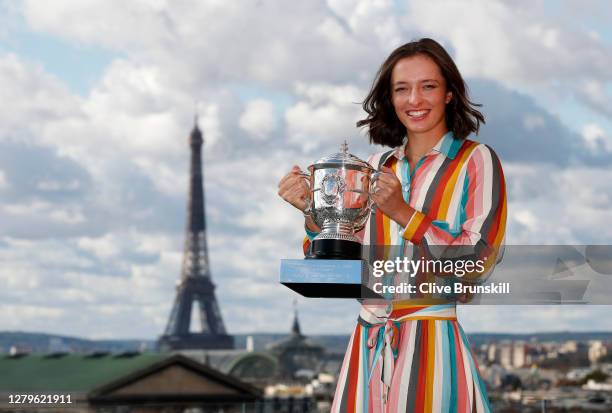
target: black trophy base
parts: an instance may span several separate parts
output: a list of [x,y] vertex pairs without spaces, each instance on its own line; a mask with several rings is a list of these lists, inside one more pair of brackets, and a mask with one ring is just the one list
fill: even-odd
[[309,283],[281,283],[289,288],[307,298],[345,298],[368,299],[385,299],[381,295],[376,293],[367,287],[360,284],[352,284],[330,283],[321,284]]
[[312,242],[311,249],[311,254],[306,258],[325,259],[357,260],[361,259],[362,251],[361,253],[362,246],[360,242],[334,239],[316,239]]

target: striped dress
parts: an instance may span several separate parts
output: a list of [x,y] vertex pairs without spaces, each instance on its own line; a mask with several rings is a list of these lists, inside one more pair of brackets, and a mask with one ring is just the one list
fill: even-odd
[[[486,390],[466,337],[456,318],[455,303],[416,298],[409,300],[393,300],[385,304],[363,304],[340,371],[331,412],[336,413],[370,412],[374,413],[419,412],[491,412]],[[381,164],[392,169],[401,182],[405,201],[415,210],[406,227],[402,227],[378,210],[374,210],[362,234],[364,245],[403,245],[419,248],[433,245],[476,246],[477,254],[488,262],[487,276],[502,255],[506,220],[506,200],[505,183],[500,161],[491,148],[473,141],[456,139],[450,131],[440,139],[435,147],[418,162],[412,172],[405,156],[405,146],[371,156],[369,162],[377,170]],[[304,248],[308,248],[314,234],[307,231]]]

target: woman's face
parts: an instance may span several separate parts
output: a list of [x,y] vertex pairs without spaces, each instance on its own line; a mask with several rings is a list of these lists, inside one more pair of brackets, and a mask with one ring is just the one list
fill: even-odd
[[437,64],[429,57],[425,55],[415,55],[398,61],[392,70],[391,83],[391,91],[392,101],[396,114],[401,122],[407,129],[410,136],[423,136],[435,138],[439,138],[447,132],[445,117],[445,107],[452,97],[451,92],[447,92],[445,80]]

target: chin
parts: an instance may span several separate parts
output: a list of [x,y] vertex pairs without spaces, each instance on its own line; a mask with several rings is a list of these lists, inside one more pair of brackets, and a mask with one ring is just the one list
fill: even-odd
[[413,122],[412,120],[408,119],[403,123],[409,133],[425,133],[430,131],[434,129],[438,126],[440,122],[432,122],[430,121],[426,123],[417,122]]
[[435,125],[413,125],[409,124],[405,127],[410,134],[410,132],[417,133],[422,133],[427,132],[435,127]]

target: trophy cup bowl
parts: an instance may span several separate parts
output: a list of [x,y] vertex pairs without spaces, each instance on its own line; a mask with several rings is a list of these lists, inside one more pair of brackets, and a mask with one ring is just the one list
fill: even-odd
[[311,253],[307,258],[332,259],[361,259],[361,241],[355,234],[363,228],[368,218],[373,205],[370,196],[375,182],[379,174],[366,162],[348,152],[348,146],[345,141],[339,152],[320,159],[308,167],[309,173],[302,173],[309,186],[310,199],[305,214],[310,215],[322,231],[312,240]]

